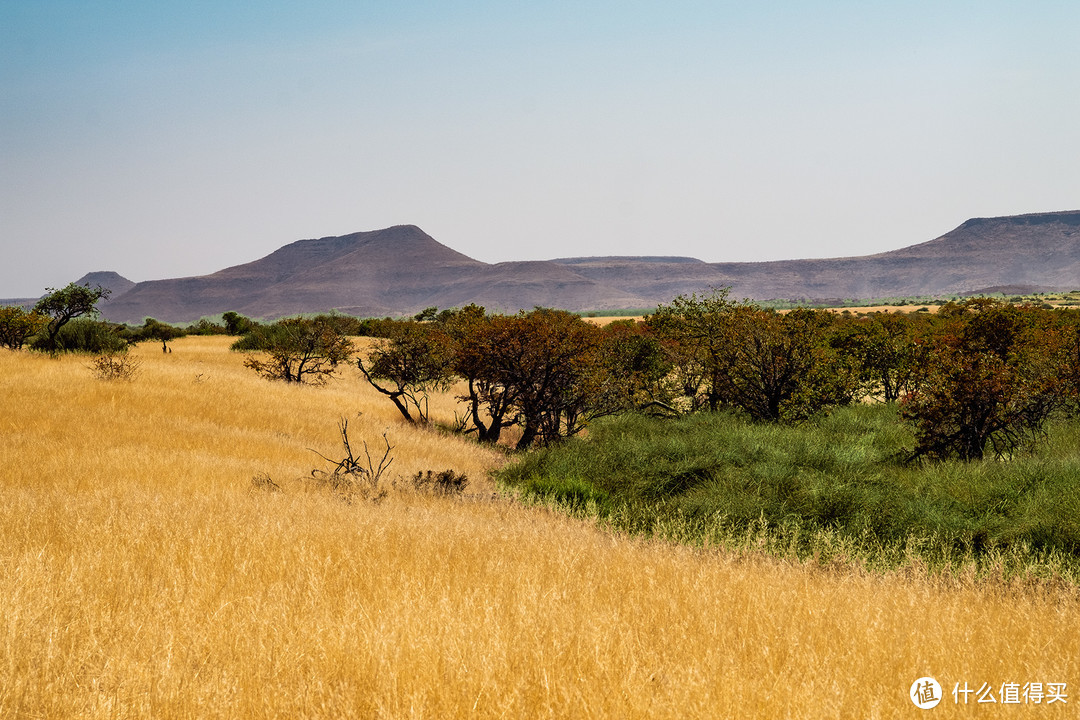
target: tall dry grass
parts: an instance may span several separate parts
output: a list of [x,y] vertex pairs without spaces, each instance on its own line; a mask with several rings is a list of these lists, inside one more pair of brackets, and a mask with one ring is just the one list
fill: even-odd
[[[0,352],[0,718],[679,717],[903,717],[920,713],[906,697],[912,680],[932,674],[945,686],[946,700],[932,712],[943,716],[1066,717],[1080,699],[1049,705],[952,705],[952,683],[1027,682],[1064,682],[1080,690],[1080,601],[1074,588],[1030,587],[930,578],[916,568],[885,577],[843,568],[821,569],[608,535],[586,524],[489,496],[453,500],[397,491],[380,503],[347,503],[295,481],[322,461],[306,448],[336,453],[338,417],[374,448],[385,431],[395,449],[391,474],[451,468],[476,480],[501,457],[451,436],[404,426],[389,403],[349,375],[321,390],[260,381],[218,337],[175,342],[172,356],[141,348],[142,374],[132,383],[94,381],[83,360]],[[284,493],[255,492],[249,478],[261,471],[282,482]],[[449,419],[450,401],[440,400],[432,414]]]

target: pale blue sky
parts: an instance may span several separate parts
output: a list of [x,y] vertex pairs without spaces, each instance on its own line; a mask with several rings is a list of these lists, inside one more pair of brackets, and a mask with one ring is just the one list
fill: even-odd
[[580,255],[673,254],[723,262],[840,256],[891,250],[931,239],[974,217],[1080,208],[1080,2],[976,2],[630,2],[179,2],[0,0],[0,297],[35,295],[94,270],[115,270],[135,281],[206,273],[260,257],[291,241],[412,222],[448,246],[487,262]]

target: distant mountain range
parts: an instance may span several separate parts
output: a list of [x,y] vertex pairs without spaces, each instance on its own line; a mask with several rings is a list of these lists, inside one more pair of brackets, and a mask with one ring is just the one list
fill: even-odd
[[600,311],[625,308],[651,308],[681,295],[730,285],[734,298],[814,301],[1002,291],[1010,293],[1080,289],[1080,210],[970,220],[939,238],[891,252],[855,257],[747,263],[709,263],[686,257],[585,257],[526,262],[482,263],[445,246],[412,225],[291,243],[263,258],[203,276],[134,283],[114,273],[92,273],[79,280],[112,288],[112,297],[100,306],[106,319],[138,323],[148,316],[179,323],[232,310],[254,317],[267,318],[333,309],[361,316],[411,314],[427,307],[452,308],[474,302],[491,310],[508,312],[542,306],[578,311]]

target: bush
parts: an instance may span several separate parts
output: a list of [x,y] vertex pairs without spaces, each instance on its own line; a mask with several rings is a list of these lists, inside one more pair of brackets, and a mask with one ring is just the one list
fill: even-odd
[[214,323],[206,318],[202,318],[188,329],[188,334],[202,336],[224,335],[228,334],[226,328],[222,325]]
[[125,352],[130,344],[121,335],[122,326],[80,317],[64,324],[50,342],[43,339],[41,344],[35,343],[35,347],[42,349],[49,349],[53,352],[78,352],[98,354],[113,354]]
[[460,495],[468,484],[467,475],[456,473],[452,468],[438,472],[429,471],[419,472],[412,478],[412,486],[417,491],[439,495]]
[[140,361],[126,352],[122,352],[101,354],[94,358],[90,366],[91,370],[98,379],[109,381],[117,380],[130,381],[134,380],[138,373],[141,365]]
[[376,465],[365,440],[363,444],[364,456],[362,460],[352,449],[348,431],[348,419],[342,418],[338,425],[345,455],[341,460],[334,460],[316,452],[331,464],[331,470],[312,469],[311,477],[318,488],[326,489],[350,504],[356,497],[379,503],[389,493],[382,483],[382,477],[393,462],[392,448],[384,432],[382,436],[386,449]]

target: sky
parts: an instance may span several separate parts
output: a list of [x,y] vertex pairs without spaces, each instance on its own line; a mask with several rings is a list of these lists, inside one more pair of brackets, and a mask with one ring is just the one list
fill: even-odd
[[257,259],[292,241],[413,223],[452,249],[486,262],[596,255],[684,255],[713,262],[851,256],[897,249],[938,237],[970,218],[1080,209],[1080,5],[1072,0],[958,2],[726,0],[486,2],[382,0],[318,1],[1,0],[0,13],[0,297],[31,297],[97,270],[113,270],[134,281],[198,275]]

